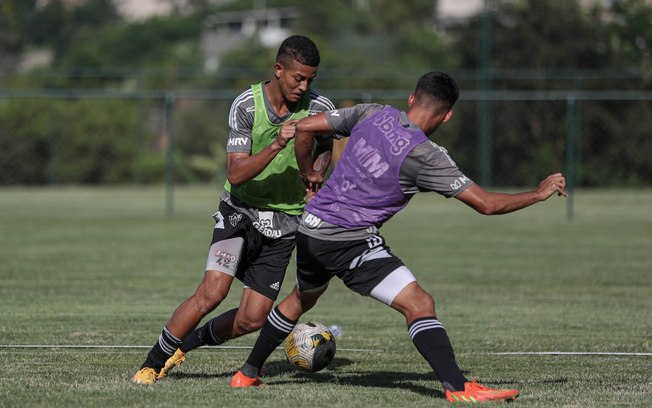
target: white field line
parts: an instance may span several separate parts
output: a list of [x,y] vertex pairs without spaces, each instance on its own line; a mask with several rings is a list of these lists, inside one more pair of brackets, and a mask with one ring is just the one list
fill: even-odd
[[[58,348],[67,349],[150,349],[152,346],[138,345],[62,345],[16,344],[10,344],[4,345],[0,344],[0,349],[60,349]],[[218,346],[203,346],[202,349],[252,349],[252,346],[231,346],[222,345]],[[366,349],[344,348],[337,348],[337,351],[350,352],[383,352],[383,349]]]
[[[554,356],[558,355],[581,356],[652,356],[652,353],[646,352],[591,352],[569,351],[542,351],[538,352],[532,351],[514,351],[512,352],[497,352],[475,353],[459,353],[463,354],[498,355],[511,356],[509,355]],[[140,345],[75,345],[13,344],[0,345],[0,349],[148,349],[152,346]],[[202,349],[252,349],[252,346],[233,346],[222,345],[218,346],[203,346]],[[350,352],[383,352],[384,350],[378,349],[338,348],[337,351]]]
[[499,352],[481,353],[488,355],[586,355],[591,356],[595,355],[600,356],[652,356],[652,353],[642,352],[572,352],[558,351],[536,352],[532,352],[522,351],[520,352]]

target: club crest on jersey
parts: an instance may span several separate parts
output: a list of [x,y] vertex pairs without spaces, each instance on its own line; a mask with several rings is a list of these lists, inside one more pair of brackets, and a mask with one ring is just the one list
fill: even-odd
[[242,218],[242,214],[240,213],[232,213],[234,214],[229,215],[229,220],[230,224],[234,227],[240,222]]

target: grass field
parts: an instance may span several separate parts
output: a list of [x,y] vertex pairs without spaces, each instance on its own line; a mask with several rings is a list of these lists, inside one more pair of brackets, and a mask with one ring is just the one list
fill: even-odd
[[[264,389],[229,389],[228,380],[244,361],[256,335],[248,335],[226,344],[234,348],[196,350],[170,377],[150,387],[131,384],[130,379],[175,307],[193,292],[202,275],[218,192],[211,186],[176,189],[174,218],[166,218],[162,188],[81,189],[0,189],[0,407],[145,406],[272,407],[276,406],[387,407],[448,406],[437,381],[410,341],[401,315],[372,300],[351,293],[337,280],[315,309],[304,318],[342,326],[335,362],[327,369],[315,375],[303,375],[291,369],[280,350],[267,363]],[[436,298],[438,316],[448,330],[461,366],[469,378],[477,377],[489,386],[520,388],[521,396],[514,404],[529,407],[569,407],[652,406],[652,191],[579,191],[574,195],[575,218],[567,222],[565,201],[556,197],[516,214],[484,218],[456,201],[422,194],[382,229],[393,251],[404,259],[423,285]],[[241,285],[235,285],[221,311],[238,304]],[[288,292],[295,277],[291,266],[282,293]],[[533,354],[545,352],[578,352],[594,354]],[[58,348],[51,345],[77,345],[89,348]],[[40,347],[11,347],[7,345],[31,345]]]

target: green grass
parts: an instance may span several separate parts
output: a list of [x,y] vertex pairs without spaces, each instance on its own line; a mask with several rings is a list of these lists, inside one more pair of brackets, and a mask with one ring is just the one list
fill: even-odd
[[[597,352],[652,353],[652,191],[578,191],[574,197],[574,221],[566,220],[566,201],[556,197],[521,212],[499,217],[482,217],[458,202],[422,194],[382,229],[393,251],[403,259],[435,299],[439,318],[446,326],[463,371],[489,385],[521,389],[516,405],[538,407],[608,407],[616,405],[647,407],[652,403],[652,356],[594,355],[499,355],[503,352]],[[175,217],[165,217],[165,192],[158,188],[48,189],[0,188],[0,345],[152,345],[175,307],[192,293],[202,276],[219,190],[208,185],[175,190]],[[3,407],[138,406],[213,406],[217,407],[326,405],[336,407],[448,406],[432,373],[411,343],[401,316],[375,301],[351,293],[336,280],[316,308],[303,318],[343,327],[337,357],[329,368],[315,375],[303,375],[291,369],[280,350],[273,354],[266,367],[266,389],[230,389],[227,383],[246,358],[248,349],[201,349],[189,354],[187,362],[154,387],[135,386],[128,381],[145,357],[147,348],[0,348],[0,403]],[[242,286],[237,283],[220,310],[236,306]],[[229,346],[252,346],[255,334],[228,342]],[[283,294],[293,285],[294,266],[290,267]],[[367,349],[372,351],[347,351],[343,349]]]

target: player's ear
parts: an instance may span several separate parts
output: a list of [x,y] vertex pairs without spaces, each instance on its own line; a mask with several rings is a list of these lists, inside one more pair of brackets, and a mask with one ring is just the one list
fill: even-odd
[[447,122],[452,116],[453,115],[453,111],[451,110],[449,110],[446,114],[444,118],[443,122]]
[[415,97],[414,93],[411,93],[408,99],[408,107],[411,107],[413,105]]
[[280,79],[281,75],[282,75],[283,67],[280,63],[276,62],[274,66],[274,73],[275,77],[277,80]]

